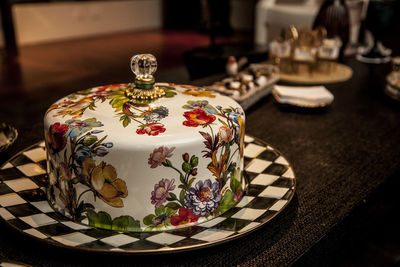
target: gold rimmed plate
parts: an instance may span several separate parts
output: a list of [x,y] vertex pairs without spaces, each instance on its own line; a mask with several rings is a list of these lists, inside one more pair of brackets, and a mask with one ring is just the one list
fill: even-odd
[[245,139],[245,177],[250,182],[246,193],[237,205],[221,215],[206,222],[172,230],[145,232],[123,232],[100,229],[76,223],[58,213],[53,210],[46,199],[45,188],[47,182],[46,165],[46,156],[44,142],[35,145],[17,154],[3,165],[0,169],[0,216],[6,221],[8,225],[25,234],[54,245],[88,251],[123,254],[171,253],[211,246],[226,242],[241,237],[258,229],[266,224],[286,207],[294,196],[296,185],[296,179],[292,168],[282,154],[263,141],[247,135]]

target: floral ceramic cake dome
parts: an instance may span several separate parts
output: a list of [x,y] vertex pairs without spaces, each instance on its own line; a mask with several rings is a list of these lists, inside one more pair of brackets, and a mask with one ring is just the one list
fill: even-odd
[[50,203],[58,212],[77,222],[101,228],[123,231],[151,231],[177,228],[206,221],[225,212],[237,204],[243,195],[247,184],[243,176],[244,122],[244,113],[239,104],[229,98],[195,86],[155,83],[153,75],[158,65],[152,54],[136,55],[131,60],[131,67],[136,76],[134,83],[107,85],[80,91],[59,100],[48,109],[44,118],[49,178],[47,194]]

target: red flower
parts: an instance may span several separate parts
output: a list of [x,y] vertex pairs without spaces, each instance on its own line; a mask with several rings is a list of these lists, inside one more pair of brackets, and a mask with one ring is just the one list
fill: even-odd
[[183,125],[190,127],[196,127],[200,125],[207,125],[215,121],[216,117],[212,115],[207,114],[204,110],[200,109],[194,109],[196,110],[184,112],[184,117],[188,120],[183,122]]
[[66,134],[68,130],[68,125],[64,124],[62,124],[62,125],[58,122],[49,127],[49,131],[47,134],[47,142],[49,146],[53,153],[57,153],[65,148],[67,142],[66,135]]
[[191,209],[183,208],[179,208],[178,213],[180,215],[177,215],[171,216],[170,221],[172,225],[176,226],[185,224],[193,222],[197,222],[197,221],[200,216],[200,214],[196,215],[194,215],[192,210]]
[[142,126],[138,129],[136,131],[137,134],[147,134],[151,136],[155,136],[166,131],[163,124],[159,123],[152,123]]

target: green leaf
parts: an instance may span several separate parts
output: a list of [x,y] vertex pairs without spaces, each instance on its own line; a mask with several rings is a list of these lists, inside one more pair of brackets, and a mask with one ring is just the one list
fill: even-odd
[[123,90],[120,90],[116,91],[108,95],[107,98],[112,99],[116,97],[121,96],[125,97],[125,91]]
[[153,220],[156,216],[154,214],[151,214],[147,215],[147,216],[143,218],[143,223],[146,225],[151,225],[153,224]]
[[197,166],[198,164],[198,157],[197,157],[193,155],[190,160],[190,164],[192,168]]
[[124,128],[128,126],[131,122],[131,120],[129,116],[125,116],[124,120],[123,118],[123,123],[122,123]]
[[156,208],[155,209],[155,215],[157,216],[163,214],[165,210],[165,208],[162,204],[160,207]]
[[99,140],[93,144],[91,148],[94,148],[101,144],[107,137],[109,135],[106,135]]
[[89,146],[96,142],[98,139],[96,135],[87,135],[84,137],[83,144],[85,146]]
[[167,159],[165,161],[166,165],[163,166],[166,166],[171,167],[172,165],[171,161]]
[[166,85],[162,85],[164,86],[160,86],[161,89],[169,91],[174,90],[175,90],[175,87]]
[[82,200],[82,211],[88,211],[86,210],[93,209],[94,211],[94,206],[90,203],[84,203]]
[[168,218],[164,223],[164,224],[168,224],[170,222],[168,221],[170,216],[174,214],[175,214],[177,209],[174,209],[167,207],[166,206],[165,213]]
[[169,98],[173,97],[178,93],[170,91],[165,91],[165,93],[164,97]]
[[217,209],[216,208],[216,213],[219,214],[220,214],[226,211],[232,207],[235,203],[234,199],[234,195],[231,190],[227,190],[223,196]]
[[182,204],[184,203],[185,194],[185,190],[181,190],[180,194],[179,199]]
[[165,206],[168,208],[175,210],[179,209],[181,207],[178,203],[174,202],[170,202]]
[[233,192],[236,192],[240,187],[241,189],[241,179],[242,173],[240,169],[241,168],[237,168],[232,170],[231,175],[230,187]]
[[233,192],[236,192],[241,186],[241,185],[240,181],[236,180],[236,178],[235,177],[231,177],[231,180],[230,187]]
[[91,209],[88,209],[86,212],[87,218],[88,216],[89,224],[90,226],[99,227],[105,229],[112,229],[112,223],[111,216],[107,213],[103,211],[101,211],[98,213]]
[[174,199],[178,200],[177,196],[173,193],[171,192],[169,193],[171,198]]
[[190,164],[186,162],[183,162],[182,165],[182,169],[185,173],[189,172],[192,168]]
[[87,89],[76,92],[76,94],[83,95],[87,95],[91,93],[92,93],[92,88],[88,89]]
[[115,218],[112,223],[112,230],[123,231],[135,231],[140,230],[140,223],[138,220],[134,220],[131,216],[121,216],[116,218]]
[[180,181],[183,185],[185,183],[185,179],[183,175],[181,173],[180,176]]
[[196,178],[194,177],[190,179],[189,183],[189,187],[191,187],[192,183],[194,182]]
[[112,104],[111,104],[113,108],[118,109],[122,107],[124,103],[125,105],[125,103],[130,100],[127,98],[117,98],[119,99],[115,99],[115,102],[114,100]]

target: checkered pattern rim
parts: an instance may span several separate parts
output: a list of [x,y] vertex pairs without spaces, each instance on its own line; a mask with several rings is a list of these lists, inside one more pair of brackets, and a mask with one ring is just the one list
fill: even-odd
[[39,143],[16,155],[0,168],[0,216],[11,226],[20,231],[44,241],[55,245],[83,250],[119,253],[163,253],[180,251],[214,245],[228,241],[254,231],[269,221],[285,208],[292,198],[295,192],[296,180],[292,169],[286,159],[277,151],[262,141],[246,135],[245,140],[245,162],[246,178],[250,183],[246,194],[238,204],[220,216],[203,223],[178,229],[158,232],[122,232],[99,229],[75,223],[54,211],[47,202],[44,188],[47,178],[46,171],[46,156],[44,142]]

